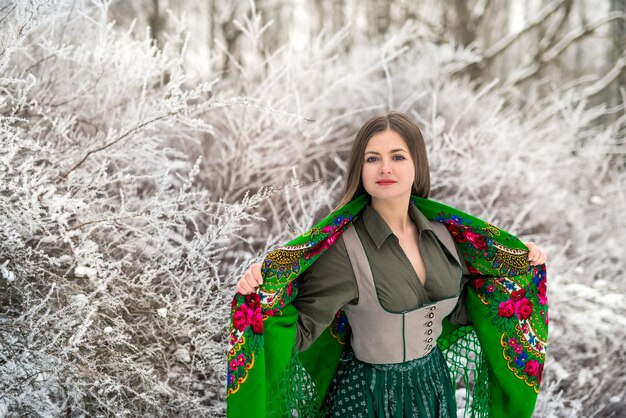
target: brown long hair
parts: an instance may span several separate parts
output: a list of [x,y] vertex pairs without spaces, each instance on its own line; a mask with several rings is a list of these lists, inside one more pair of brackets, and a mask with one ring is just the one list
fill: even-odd
[[391,112],[371,117],[361,128],[357,134],[350,153],[348,168],[348,175],[344,194],[333,211],[337,210],[360,194],[367,193],[361,179],[365,149],[370,138],[376,134],[387,130],[391,130],[397,133],[403,138],[415,166],[415,177],[412,188],[411,194],[427,198],[430,193],[430,174],[425,143],[421,132],[417,125],[404,113],[396,112]]

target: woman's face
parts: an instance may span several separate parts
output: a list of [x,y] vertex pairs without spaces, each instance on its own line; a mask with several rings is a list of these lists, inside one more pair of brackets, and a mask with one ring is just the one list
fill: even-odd
[[385,199],[391,199],[410,194],[415,177],[415,167],[404,140],[397,132],[388,129],[373,136],[369,139],[365,149],[362,176],[362,182],[366,191],[374,198]]

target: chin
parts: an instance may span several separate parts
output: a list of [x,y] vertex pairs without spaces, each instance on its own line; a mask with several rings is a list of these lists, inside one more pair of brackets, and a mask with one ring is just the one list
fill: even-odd
[[411,194],[411,189],[405,190],[381,190],[377,185],[373,188],[366,188],[366,192],[373,198],[386,200],[390,200],[400,198]]

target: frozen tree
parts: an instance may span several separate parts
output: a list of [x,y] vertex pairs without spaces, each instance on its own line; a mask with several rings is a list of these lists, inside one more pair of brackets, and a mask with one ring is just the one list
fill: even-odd
[[[589,101],[612,73],[552,88],[548,95],[492,80],[478,85],[460,71],[483,59],[481,51],[440,40],[427,24],[409,23],[392,31],[381,45],[355,43],[349,29],[324,32],[303,49],[288,42],[271,49],[262,40],[269,26],[262,9],[250,2],[230,23],[238,30],[237,53],[229,56],[231,72],[223,78],[222,67],[188,59],[187,19],[172,15],[155,42],[150,31],[140,24],[111,22],[108,2],[66,1],[9,2],[0,8],[0,336],[0,416],[223,416],[226,338],[233,285],[245,269],[278,244],[310,227],[333,207],[342,190],[346,156],[357,129],[369,115],[392,109],[407,112],[420,124],[428,145],[435,197],[540,244],[549,254],[552,342],[536,416],[607,416],[626,407],[624,369],[624,254],[620,238],[625,237],[624,88],[617,108]],[[609,112],[617,116],[608,124],[595,123]]]

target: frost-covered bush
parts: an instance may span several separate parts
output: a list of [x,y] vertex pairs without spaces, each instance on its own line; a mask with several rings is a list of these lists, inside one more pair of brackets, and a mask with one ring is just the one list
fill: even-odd
[[454,72],[476,59],[475,53],[447,44],[435,45],[424,28],[407,26],[382,45],[352,45],[348,53],[346,32],[321,36],[304,52],[285,47],[268,55],[259,42],[264,22],[257,14],[238,23],[246,29],[237,72],[225,78],[206,72],[194,80],[187,77],[183,59],[189,40],[181,27],[158,50],[146,34],[108,22],[106,3],[62,2],[20,2],[7,9],[0,35],[4,49],[0,65],[0,416],[218,416],[224,413],[225,342],[231,295],[238,277],[273,246],[310,227],[333,207],[342,191],[345,158],[357,129],[369,115],[391,109],[409,112],[421,126],[429,148],[434,197],[538,243],[549,254],[551,346],[536,416],[609,415],[624,408],[624,299],[623,215],[625,208],[624,117],[605,127],[593,122],[608,109],[589,107],[581,85],[558,89],[549,97],[535,97],[489,85],[478,88]]

